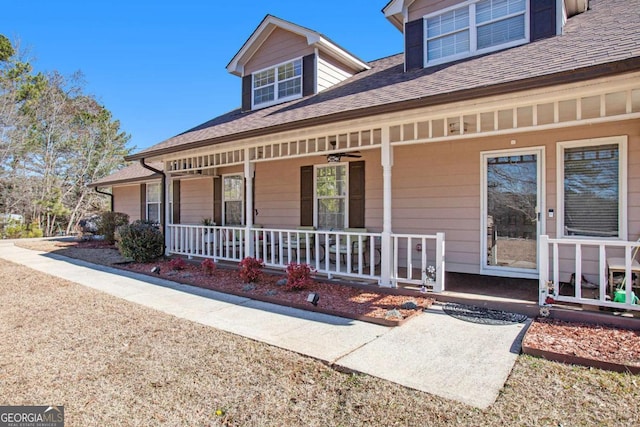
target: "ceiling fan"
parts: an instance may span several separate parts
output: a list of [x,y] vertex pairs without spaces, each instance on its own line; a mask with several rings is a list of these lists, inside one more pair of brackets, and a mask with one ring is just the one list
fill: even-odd
[[[327,155],[327,162],[332,163],[341,161],[342,157],[360,158],[362,157],[359,151],[355,151],[353,152],[344,152],[332,153]],[[336,141],[330,141],[330,145],[331,145],[333,149],[335,149],[336,143]]]

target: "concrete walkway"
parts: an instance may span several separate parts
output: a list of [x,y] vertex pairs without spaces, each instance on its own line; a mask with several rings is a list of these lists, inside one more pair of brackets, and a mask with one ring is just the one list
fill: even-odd
[[13,262],[176,316],[313,357],[349,370],[353,370],[388,380],[408,387],[484,409],[494,403],[510,372],[520,350],[520,342],[525,328],[524,324],[493,326],[465,322],[446,315],[437,305],[399,327],[393,328],[255,301],[250,299],[197,288],[161,279],[97,265],[52,254],[22,249],[6,241],[0,243],[0,257]]

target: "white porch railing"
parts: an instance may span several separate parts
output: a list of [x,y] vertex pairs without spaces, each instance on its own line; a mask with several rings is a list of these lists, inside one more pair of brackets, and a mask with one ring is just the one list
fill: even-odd
[[445,288],[445,246],[444,233],[438,233],[434,235],[392,234],[393,248],[393,277],[395,282],[419,285],[425,285],[435,292],[443,292]]
[[[633,257],[640,242],[587,239],[552,239],[543,234],[539,242],[540,269],[539,288],[539,305],[551,305],[554,301],[640,311],[640,305],[634,302],[634,271],[638,271],[637,262]],[[616,264],[621,263],[615,270],[608,268],[615,257],[619,260]],[[616,294],[617,289],[622,289]]]
[[[167,252],[192,257],[211,258],[215,260],[240,261],[247,255],[262,259],[268,267],[285,269],[289,263],[306,263],[321,274],[325,274],[330,278],[335,276],[380,281],[382,260],[381,233],[360,232],[251,228],[249,239],[246,239],[247,227],[208,226],[172,224],[167,226]],[[433,235],[392,234],[391,282],[395,287],[399,283],[421,285],[425,284],[437,292],[444,291],[444,233]],[[428,280],[429,266],[433,267],[433,281]]]

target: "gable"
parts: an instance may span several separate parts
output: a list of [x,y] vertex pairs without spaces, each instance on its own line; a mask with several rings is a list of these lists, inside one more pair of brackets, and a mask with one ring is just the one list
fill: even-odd
[[248,60],[244,66],[244,74],[247,75],[255,72],[287,61],[314,53],[314,48],[308,44],[306,38],[283,29],[279,28],[275,28],[252,57]]

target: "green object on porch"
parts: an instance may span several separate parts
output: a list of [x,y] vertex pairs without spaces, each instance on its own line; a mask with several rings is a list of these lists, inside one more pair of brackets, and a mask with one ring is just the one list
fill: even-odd
[[[614,302],[625,303],[626,301],[626,291],[623,289],[617,289],[614,294]],[[636,296],[634,292],[631,293],[632,304],[638,304],[639,300],[637,296]]]

